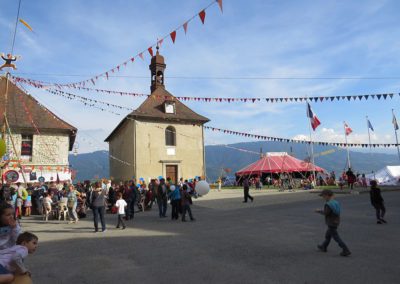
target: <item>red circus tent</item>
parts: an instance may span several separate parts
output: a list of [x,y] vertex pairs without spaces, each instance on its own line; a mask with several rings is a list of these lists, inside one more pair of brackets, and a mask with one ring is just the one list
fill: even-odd
[[279,152],[275,153],[268,153],[263,157],[259,160],[249,165],[237,172],[236,171],[236,176],[254,175],[258,175],[260,176],[265,173],[273,173],[277,174],[282,173],[307,172],[327,172],[322,168],[317,166],[309,162],[302,161],[293,157],[289,155],[285,152]]

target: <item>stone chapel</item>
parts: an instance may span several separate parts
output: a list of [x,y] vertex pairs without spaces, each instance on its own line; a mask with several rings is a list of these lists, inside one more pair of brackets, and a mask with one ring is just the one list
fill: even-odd
[[170,178],[175,182],[182,178],[187,179],[205,175],[205,164],[204,131],[202,126],[210,120],[198,114],[189,108],[165,89],[164,74],[166,67],[164,59],[157,50],[156,55],[152,57],[150,66],[151,76],[151,94],[139,107],[124,118],[105,140],[109,143],[110,165],[110,177],[117,181],[124,181],[134,178],[138,179],[142,178],[148,183],[150,179],[159,177]]

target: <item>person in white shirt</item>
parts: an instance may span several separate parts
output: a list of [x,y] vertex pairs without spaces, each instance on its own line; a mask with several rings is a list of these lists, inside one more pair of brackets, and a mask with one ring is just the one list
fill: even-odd
[[0,283],[8,283],[14,280],[17,275],[24,275],[26,274],[30,276],[30,272],[25,266],[23,261],[29,254],[33,254],[36,250],[38,243],[38,237],[32,233],[26,232],[19,235],[15,245],[7,249],[1,250],[0,257]]
[[118,222],[116,228],[120,228],[120,225],[122,225],[122,229],[125,229],[126,227],[124,222],[123,219],[125,216],[125,209],[127,205],[126,201],[122,198],[122,194],[123,193],[119,192],[117,194],[117,201],[115,205],[117,207],[118,211],[117,213],[118,217]]

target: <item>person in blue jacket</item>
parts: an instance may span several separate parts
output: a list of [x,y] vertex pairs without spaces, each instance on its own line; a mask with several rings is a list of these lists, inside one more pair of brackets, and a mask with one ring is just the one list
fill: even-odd
[[347,246],[340,237],[337,231],[337,229],[340,223],[340,214],[341,208],[339,202],[334,199],[334,193],[330,190],[326,189],[319,195],[326,201],[324,209],[318,209],[314,211],[325,216],[325,221],[328,228],[325,235],[325,240],[322,244],[317,246],[319,250],[323,252],[327,252],[327,248],[332,238],[335,240],[342,249],[341,256],[349,256],[351,253]]

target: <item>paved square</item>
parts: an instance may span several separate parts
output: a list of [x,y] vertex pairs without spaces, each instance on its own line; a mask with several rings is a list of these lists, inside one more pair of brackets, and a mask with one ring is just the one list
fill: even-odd
[[333,241],[327,254],[317,252],[316,245],[323,240],[325,229],[323,217],[312,212],[316,208],[323,207],[323,202],[317,195],[306,192],[277,194],[254,192],[255,202],[243,204],[240,191],[228,191],[221,193],[211,193],[203,199],[196,200],[192,209],[197,221],[184,223],[167,218],[159,220],[157,210],[136,214],[133,222],[128,222],[128,228],[124,231],[115,229],[116,215],[107,215],[108,232],[94,234],[91,216],[75,224],[53,221],[46,224],[37,219],[23,219],[23,229],[35,232],[40,237],[39,248],[36,254],[28,258],[27,265],[32,271],[34,283],[159,283],[336,283],[400,283],[400,192],[383,192],[388,212],[388,225],[376,225],[368,194],[337,196],[343,207],[342,220],[339,232],[352,251],[352,257],[344,258],[339,256],[340,249]]

